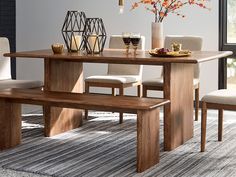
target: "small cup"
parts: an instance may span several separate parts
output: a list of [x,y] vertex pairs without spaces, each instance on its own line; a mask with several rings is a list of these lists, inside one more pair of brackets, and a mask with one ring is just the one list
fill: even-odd
[[55,43],[57,44],[52,44],[51,47],[52,49],[54,54],[62,54],[64,49],[64,45],[59,43]]

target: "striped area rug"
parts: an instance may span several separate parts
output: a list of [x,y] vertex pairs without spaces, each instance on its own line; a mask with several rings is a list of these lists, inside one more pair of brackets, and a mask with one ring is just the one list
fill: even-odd
[[0,152],[0,166],[4,169],[27,172],[30,174],[60,177],[106,177],[110,176],[123,177],[128,177],[132,176],[137,177],[143,176],[148,177],[171,177],[210,176],[215,177],[232,176],[236,176],[236,114],[228,111],[225,116],[223,142],[217,142],[217,113],[213,111],[208,112],[209,119],[208,124],[206,153],[199,153],[200,143],[200,121],[194,123],[194,137],[183,145],[171,152],[163,152],[163,124],[161,120],[161,138],[160,142],[161,146],[160,163],[140,174],[136,173],[136,115],[129,114],[125,114],[124,123],[120,125],[118,123],[118,114],[107,113],[103,112],[91,112],[89,121],[85,122],[82,127],[50,138],[43,137],[43,127],[41,115],[23,116],[23,141],[21,145],[13,149]]

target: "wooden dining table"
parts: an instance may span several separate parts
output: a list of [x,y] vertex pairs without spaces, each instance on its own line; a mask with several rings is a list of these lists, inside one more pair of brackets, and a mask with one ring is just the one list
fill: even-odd
[[[164,98],[170,100],[170,103],[164,107],[164,149],[168,151],[172,150],[181,145],[193,137],[193,73],[194,64],[201,63],[226,57],[232,55],[232,51],[193,51],[191,55],[186,57],[154,57],[149,54],[148,51],[138,51],[138,54],[134,56],[133,54],[126,55],[124,50],[105,50],[99,54],[88,54],[82,51],[73,53],[65,52],[61,54],[53,54],[52,50],[48,49],[49,50],[41,50],[17,52],[4,54],[4,56],[11,57],[17,57],[17,60],[21,58],[38,59],[44,59],[44,90],[83,93],[83,63],[104,63],[123,64],[146,65],[162,65],[164,70],[163,76],[164,78]],[[44,106],[45,136],[52,136],[78,127],[82,125],[82,110],[75,109],[61,108],[49,106]]]

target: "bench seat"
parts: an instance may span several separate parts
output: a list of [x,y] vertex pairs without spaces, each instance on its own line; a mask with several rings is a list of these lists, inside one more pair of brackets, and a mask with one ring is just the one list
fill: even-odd
[[[0,149],[2,150],[17,146],[21,143],[21,104],[29,104],[67,108],[88,109],[102,111],[112,111],[132,113],[137,114],[137,171],[141,172],[151,167],[159,162],[159,107],[169,103],[169,101],[164,99],[143,98],[128,96],[118,96],[95,94],[91,94],[71,93],[65,92],[45,91],[29,89],[8,89],[6,90],[0,90]],[[47,123],[45,120],[45,127]]]
[[110,95],[96,94],[89,94],[73,93],[50,91],[45,91],[30,89],[7,89],[0,91],[0,98],[8,99],[8,100],[16,103],[20,103],[38,105],[49,105],[57,107],[75,108],[82,109],[89,109],[101,111],[113,111],[117,112],[122,111],[128,113],[137,113],[137,110],[150,110],[163,105],[170,101],[164,99],[142,98],[131,96],[117,96],[115,97]]

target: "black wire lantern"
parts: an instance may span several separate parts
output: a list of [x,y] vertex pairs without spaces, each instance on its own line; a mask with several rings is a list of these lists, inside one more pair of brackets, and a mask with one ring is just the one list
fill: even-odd
[[69,52],[77,52],[80,50],[84,49],[84,43],[82,35],[84,30],[86,18],[86,16],[84,12],[76,11],[68,11],[66,15],[62,29],[62,34],[67,48]]
[[85,47],[87,53],[90,53],[97,54],[103,51],[105,45],[106,39],[106,33],[105,28],[103,22],[101,18],[87,18],[85,24],[85,26],[83,34],[84,47]]

